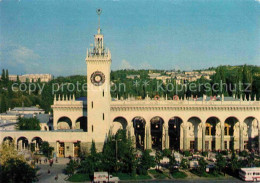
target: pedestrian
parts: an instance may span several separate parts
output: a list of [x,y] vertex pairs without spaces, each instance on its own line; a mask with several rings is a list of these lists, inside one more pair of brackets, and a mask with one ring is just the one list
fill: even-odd
[[48,174],[50,174],[50,170],[48,168]]
[[56,174],[55,179],[57,182],[58,178],[58,174]]
[[50,165],[52,168],[53,162],[53,160],[51,159]]
[[41,159],[39,160],[40,162],[41,165]]

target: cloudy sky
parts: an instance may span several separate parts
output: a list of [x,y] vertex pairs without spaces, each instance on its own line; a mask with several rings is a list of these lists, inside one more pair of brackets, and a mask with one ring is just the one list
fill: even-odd
[[102,8],[101,26],[105,39],[105,45],[112,51],[112,69],[138,68],[174,69],[191,70],[226,64],[232,65],[243,64],[260,65],[260,0],[162,0],[158,1],[146,0],[102,0],[98,1],[90,0],[0,0],[0,68],[9,69],[10,74],[43,73],[50,73],[56,76],[63,75],[86,74],[86,67],[85,60],[86,50],[93,41],[93,36],[96,32],[98,19],[96,13],[96,8]]

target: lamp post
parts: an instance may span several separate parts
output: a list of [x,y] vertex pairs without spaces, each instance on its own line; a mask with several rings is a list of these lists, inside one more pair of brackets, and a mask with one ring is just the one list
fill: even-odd
[[111,140],[114,141],[115,141],[116,145],[116,171],[117,173],[117,168],[118,154],[118,141],[122,141],[122,139],[117,139],[119,140],[115,139]]

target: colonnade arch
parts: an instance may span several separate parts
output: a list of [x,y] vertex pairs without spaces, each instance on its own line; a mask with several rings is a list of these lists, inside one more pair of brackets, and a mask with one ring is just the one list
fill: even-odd
[[112,126],[112,133],[115,134],[116,134],[116,132],[120,129],[124,129],[125,131],[127,127],[127,123],[128,124],[126,119],[124,117],[120,116],[115,118],[114,118]]
[[134,129],[136,148],[140,149],[144,149],[145,143],[145,138],[146,122],[144,118],[139,116],[135,117],[132,120],[133,125]]
[[9,145],[12,141],[13,143],[13,138],[10,136],[6,136],[5,138],[4,136],[3,143],[9,143]]
[[[214,116],[212,116],[208,118],[205,123],[205,150],[216,150],[217,148],[217,141],[220,142],[221,128],[221,122],[219,118]],[[219,146],[218,150],[220,148]]]
[[258,138],[259,133],[259,129],[258,120],[253,116],[248,116],[250,117],[246,117],[243,121],[244,122],[243,127],[243,136],[247,139],[244,139],[244,149],[253,150],[257,150],[258,148],[257,143],[258,145],[259,136]]
[[86,116],[83,116],[79,117],[76,121],[75,125],[75,129],[81,129],[86,132],[88,131],[87,118]]
[[19,150],[23,150],[27,149],[28,151],[29,147],[29,142],[27,138],[23,136],[21,138],[20,136],[17,140],[17,149]]
[[181,125],[183,122],[183,120],[179,117],[171,117],[168,123],[169,145],[169,148],[176,150],[180,150],[181,132]]
[[157,116],[155,117],[153,117],[150,121],[151,132],[152,148],[155,149],[162,149],[162,141],[164,129],[163,127],[164,121],[161,117]]
[[62,130],[68,129],[72,129],[72,122],[70,118],[65,116],[61,117],[60,117],[57,122],[57,129]]
[[200,118],[195,116],[191,117],[190,117],[187,122],[188,127],[187,129],[188,137],[190,140],[189,149],[194,150],[198,150],[199,148],[199,143],[198,138],[201,137],[202,133],[202,125],[201,121],[202,122]]
[[38,137],[34,137],[33,139],[32,137],[31,144],[34,144],[34,151],[39,151],[42,143],[43,142],[42,138]]

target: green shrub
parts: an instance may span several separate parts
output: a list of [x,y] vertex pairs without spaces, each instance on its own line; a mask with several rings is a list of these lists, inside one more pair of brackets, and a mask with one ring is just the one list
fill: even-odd
[[248,152],[244,150],[240,152],[239,151],[239,156],[246,157],[248,156]]
[[191,151],[184,151],[183,154],[186,158],[187,157],[191,155],[190,152]]
[[186,178],[187,176],[187,174],[181,171],[177,170],[175,171],[171,174],[173,178]]
[[208,156],[208,152],[206,151],[205,151],[201,153],[203,157],[204,155],[204,157]]
[[188,167],[188,160],[183,158],[180,165],[182,167],[180,168],[187,169]]
[[228,155],[228,151],[226,150],[224,150],[220,152],[222,155]]

